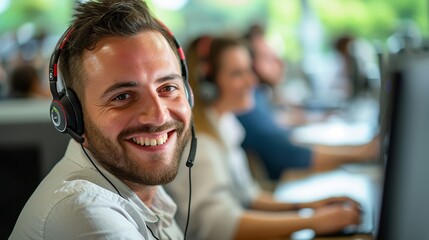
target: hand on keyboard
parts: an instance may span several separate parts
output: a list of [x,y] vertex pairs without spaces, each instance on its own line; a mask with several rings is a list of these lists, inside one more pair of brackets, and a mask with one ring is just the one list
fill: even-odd
[[361,211],[358,205],[347,202],[345,203],[334,203],[315,209],[313,217],[315,219],[313,229],[316,235],[320,235],[337,232],[340,232],[347,228],[354,226],[358,226],[361,220]]

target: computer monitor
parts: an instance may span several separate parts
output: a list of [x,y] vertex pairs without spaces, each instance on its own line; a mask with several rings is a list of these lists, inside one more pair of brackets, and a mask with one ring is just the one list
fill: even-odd
[[396,58],[392,55],[385,54],[380,61],[381,71],[381,82],[379,92],[379,133],[381,146],[380,159],[380,164],[384,165],[387,160],[389,150],[389,146],[391,125],[392,114],[394,103],[395,96],[396,92],[396,79],[400,77],[400,72],[397,71],[399,67],[393,66],[400,63],[394,63]]
[[391,100],[392,111],[389,136],[390,140],[385,167],[383,186],[383,194],[381,202],[381,209],[378,228],[376,232],[376,238],[382,240],[387,239],[391,240],[414,239],[429,239],[429,229],[428,225],[429,219],[429,189],[427,185],[429,181],[429,79],[429,52],[405,52],[390,57],[389,64],[389,73],[387,77],[391,79],[396,86],[394,96]]

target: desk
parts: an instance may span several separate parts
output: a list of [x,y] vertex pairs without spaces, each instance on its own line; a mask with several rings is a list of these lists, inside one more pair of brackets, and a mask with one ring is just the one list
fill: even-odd
[[[364,223],[361,230],[370,232],[374,228],[378,214],[378,203],[381,196],[380,186],[381,178],[381,173],[380,168],[376,164],[358,165],[349,164],[332,171],[315,173],[308,170],[289,171],[285,173],[280,184],[275,188],[274,195],[277,200],[292,202],[305,202],[327,197],[343,195],[348,196],[359,202],[364,210],[362,217]],[[313,239],[333,239],[337,240],[348,239],[374,239],[370,234],[362,234],[341,236],[319,237],[315,238],[311,232],[302,232],[293,235],[292,239],[296,240]]]
[[[352,102],[348,103],[346,108],[339,110],[322,121],[310,121],[303,125],[292,127],[290,136],[293,141],[299,144],[310,145],[341,146],[347,145],[350,146],[357,146],[369,143],[378,133],[379,123],[378,119],[379,113],[379,101],[372,98],[358,98]],[[308,112],[310,116],[313,112]]]

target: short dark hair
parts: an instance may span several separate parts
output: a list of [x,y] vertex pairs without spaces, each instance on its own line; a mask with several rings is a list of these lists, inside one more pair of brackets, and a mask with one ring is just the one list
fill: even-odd
[[243,38],[247,45],[249,49],[249,51],[253,60],[255,59],[255,51],[253,46],[253,42],[254,40],[262,37],[263,38],[265,34],[265,28],[263,25],[259,24],[255,24],[251,25],[245,33],[244,32]]
[[162,23],[156,19],[149,9],[146,3],[142,0],[95,0],[80,3],[76,6],[71,25],[73,31],[69,37],[66,45],[63,49],[59,60],[59,64],[61,75],[67,87],[75,91],[82,102],[83,100],[83,91],[85,84],[85,73],[83,72],[82,57],[84,50],[89,49],[93,49],[98,42],[105,37],[120,36],[132,36],[144,31],[157,31],[163,34],[176,54],[179,61],[179,57],[174,43],[174,39]]

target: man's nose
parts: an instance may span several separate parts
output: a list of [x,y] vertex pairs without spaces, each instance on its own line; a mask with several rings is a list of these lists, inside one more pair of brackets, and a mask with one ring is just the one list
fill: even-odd
[[166,105],[159,96],[155,93],[151,93],[140,100],[139,106],[139,110],[138,121],[143,124],[161,125],[165,123],[167,119],[168,114]]

